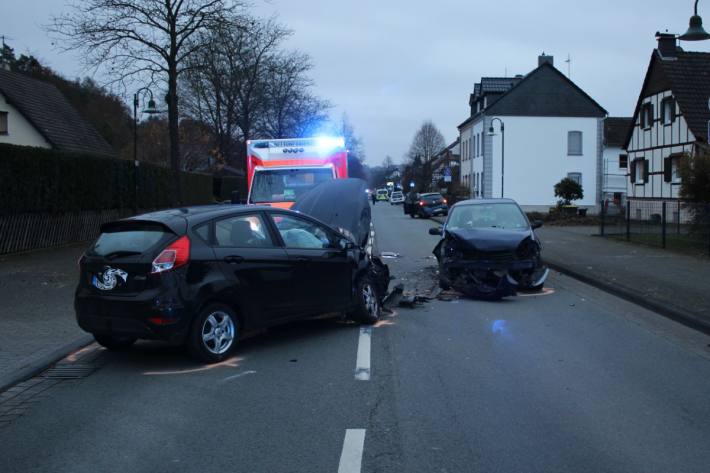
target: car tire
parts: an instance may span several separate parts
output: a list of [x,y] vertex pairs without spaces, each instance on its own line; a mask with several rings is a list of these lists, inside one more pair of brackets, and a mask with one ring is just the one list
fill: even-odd
[[211,304],[204,308],[193,321],[187,341],[187,348],[193,356],[206,363],[216,363],[225,360],[236,346],[238,337],[239,321],[234,311],[226,305],[220,304]]
[[106,348],[110,350],[118,351],[127,349],[135,343],[137,339],[133,337],[102,334],[93,334],[94,337],[97,343]]
[[381,308],[376,288],[368,274],[359,279],[356,289],[356,298],[354,310],[350,314],[351,319],[362,324],[374,324],[379,320],[381,312]]
[[440,278],[439,279],[439,288],[445,291],[446,291],[452,288],[451,287],[444,279]]

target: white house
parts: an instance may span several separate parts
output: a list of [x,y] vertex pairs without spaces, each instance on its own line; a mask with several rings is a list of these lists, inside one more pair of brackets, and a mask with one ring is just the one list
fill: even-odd
[[57,88],[52,84],[31,78],[25,75],[0,68],[0,144],[6,144],[47,148],[67,152],[108,156],[114,156],[115,152],[94,127],[81,117]]
[[607,117],[604,122],[604,143],[602,173],[602,201],[610,205],[622,206],[626,201],[628,166],[628,156],[624,149],[625,141],[632,123],[632,117]]
[[603,135],[603,122],[607,112],[595,101],[554,67],[552,56],[543,55],[538,58],[538,67],[525,76],[495,80],[501,89],[488,90],[483,84],[492,78],[484,78],[475,87],[470,99],[471,116],[458,126],[462,145],[462,184],[469,187],[473,198],[507,197],[515,199],[527,210],[547,211],[556,201],[553,188],[565,176],[582,183],[585,198],[575,203],[581,206],[595,209],[601,198]]
[[707,147],[710,118],[710,53],[687,52],[678,47],[675,35],[657,33],[658,47],[653,52],[633,116],[633,126],[629,131],[625,143],[629,161],[628,180],[628,199],[635,205],[631,217],[642,219],[661,214],[662,201],[671,201],[675,210],[669,214],[668,219],[675,222],[680,217],[677,206],[681,181],[677,168],[681,160],[697,151],[699,147]]

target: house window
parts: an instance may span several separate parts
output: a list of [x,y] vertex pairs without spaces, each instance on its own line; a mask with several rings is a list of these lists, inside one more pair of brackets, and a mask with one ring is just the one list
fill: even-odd
[[0,135],[7,135],[8,133],[8,112],[0,112]]
[[675,102],[672,97],[668,97],[662,101],[662,117],[664,125],[671,125],[675,120]]
[[679,169],[680,161],[680,156],[673,156],[675,157],[671,157],[671,182],[672,182],[676,183],[681,181],[681,180]]
[[622,169],[627,169],[628,167],[628,155],[624,154],[620,154],[619,157],[619,168]]
[[572,172],[574,173],[569,173],[568,172],[567,177],[575,182],[580,185],[582,185],[582,174],[577,172]]
[[644,184],[645,173],[645,169],[646,161],[642,159],[635,161],[635,183],[640,184]]
[[568,131],[568,155],[573,156],[577,156],[582,155],[582,131]]
[[642,128],[647,129],[651,128],[653,123],[654,115],[653,104],[649,102],[644,104],[641,109],[641,124]]

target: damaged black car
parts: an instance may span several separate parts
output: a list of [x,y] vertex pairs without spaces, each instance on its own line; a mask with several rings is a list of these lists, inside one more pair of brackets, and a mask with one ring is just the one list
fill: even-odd
[[472,298],[494,300],[516,295],[519,290],[530,291],[541,291],[549,271],[541,262],[542,245],[534,230],[542,225],[542,221],[530,223],[525,214],[516,202],[510,199],[475,199],[459,202],[453,206],[443,227],[429,229],[429,234],[442,236],[433,252],[437,259],[439,267],[439,283],[442,289],[452,288]]
[[101,344],[111,349],[124,349],[139,339],[155,339],[186,345],[194,355],[205,362],[217,362],[226,358],[245,334],[289,321],[329,313],[342,313],[361,323],[373,323],[378,320],[389,281],[388,268],[370,255],[370,208],[366,197],[364,180],[337,180],[304,194],[295,211],[269,207],[223,205],[182,208],[156,212],[105,224],[101,228],[101,234],[80,259],[80,279],[75,295],[75,307],[78,324]]

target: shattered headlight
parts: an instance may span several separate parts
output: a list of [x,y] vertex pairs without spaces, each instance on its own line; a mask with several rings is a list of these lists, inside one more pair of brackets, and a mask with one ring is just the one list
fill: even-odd
[[540,248],[537,242],[528,237],[520,243],[517,249],[516,254],[518,258],[523,259],[535,259],[539,258],[540,252]]

